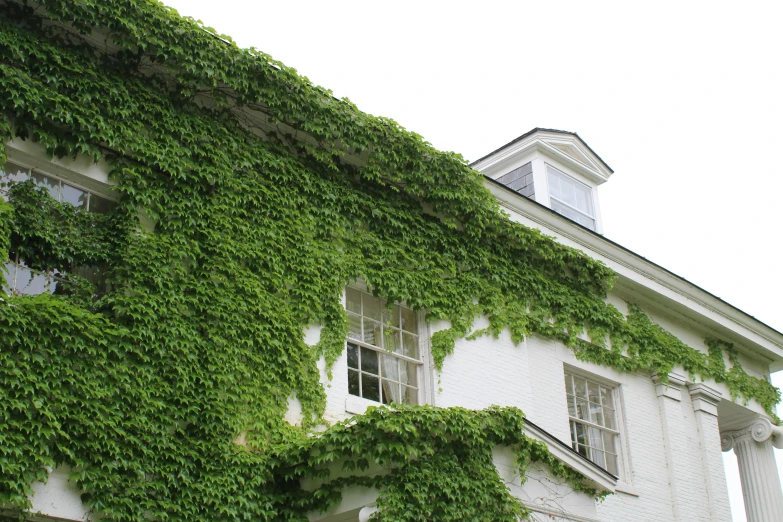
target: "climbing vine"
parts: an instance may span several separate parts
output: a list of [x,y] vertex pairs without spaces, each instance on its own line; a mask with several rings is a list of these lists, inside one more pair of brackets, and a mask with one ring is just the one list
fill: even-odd
[[[263,53],[245,49],[154,2],[121,0],[43,1],[38,4],[0,1],[0,143],[14,138],[41,142],[53,156],[84,155],[109,160],[120,203],[105,216],[67,207],[28,182],[9,188],[10,203],[0,202],[0,255],[18,254],[33,268],[55,270],[67,277],[79,265],[111,265],[106,293],[81,288],[61,295],[4,298],[0,306],[0,506],[27,509],[31,483],[46,478],[45,466],[69,464],[87,505],[109,520],[303,520],[304,513],[333,506],[346,484],[368,485],[379,489],[377,520],[515,520],[526,511],[509,493],[491,463],[491,449],[499,444],[514,447],[520,470],[537,461],[581,491],[596,496],[579,475],[554,459],[544,445],[524,437],[520,410],[496,407],[482,412],[424,407],[377,409],[313,435],[326,406],[316,361],[322,356],[331,364],[343,350],[348,327],[341,299],[344,286],[362,277],[377,295],[427,311],[429,319],[448,319],[452,327],[432,336],[432,353],[439,370],[459,338],[510,331],[515,342],[534,334],[563,341],[580,357],[626,371],[668,371],[679,364],[695,376],[725,382],[737,397],[757,400],[771,415],[780,393],[767,382],[745,374],[731,345],[709,340],[707,354],[685,345],[632,306],[628,318],[604,301],[615,275],[603,264],[503,216],[479,177],[458,155],[440,152],[393,121],[364,114],[347,100],[338,100]],[[294,396],[303,404],[303,427],[284,422],[288,398]],[[316,348],[305,345],[303,330],[310,324],[323,325]],[[491,320],[488,329],[472,333],[473,319],[484,314]]]

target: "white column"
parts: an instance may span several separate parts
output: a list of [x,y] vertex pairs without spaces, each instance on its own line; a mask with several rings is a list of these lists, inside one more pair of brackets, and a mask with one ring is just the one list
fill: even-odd
[[783,429],[772,425],[767,418],[759,418],[743,429],[721,433],[721,442],[723,451],[728,451],[733,448],[738,461],[746,513],[748,522],[770,522],[783,521],[783,494],[774,456],[773,445],[779,448],[783,447]]
[[699,446],[709,511],[709,520],[715,522],[728,522],[732,521],[725,474],[721,452],[721,436],[719,430],[717,414],[717,406],[721,399],[721,393],[700,382],[688,387],[689,392],[699,434]]
[[378,511],[377,507],[373,506],[365,506],[359,511],[358,518],[359,522],[368,522],[373,514]]

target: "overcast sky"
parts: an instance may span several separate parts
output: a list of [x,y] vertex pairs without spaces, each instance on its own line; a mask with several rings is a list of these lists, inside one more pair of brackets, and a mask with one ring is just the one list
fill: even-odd
[[[680,275],[779,330],[783,330],[780,230],[783,207],[783,124],[782,12],[781,2],[646,2],[503,2],[321,1],[163,0],[167,4],[233,38],[241,46],[262,50],[340,97],[349,97],[362,111],[391,118],[443,150],[455,151],[473,161],[536,126],[576,131],[616,172],[599,190],[605,236]],[[735,522],[745,521],[734,455],[725,453]],[[783,451],[777,451],[779,468],[783,470]],[[772,378],[780,388],[783,378],[779,373]]]

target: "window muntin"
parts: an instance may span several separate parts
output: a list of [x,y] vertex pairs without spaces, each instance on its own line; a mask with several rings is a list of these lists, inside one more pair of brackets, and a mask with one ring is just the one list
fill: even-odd
[[573,449],[614,475],[619,475],[618,456],[618,427],[614,393],[614,389],[574,374],[565,372],[565,380],[571,437]]
[[551,166],[547,165],[547,174],[551,207],[555,211],[568,218],[579,223],[588,228],[595,230],[595,216],[591,189],[587,186],[582,184]]
[[[105,213],[111,209],[114,202],[64,181],[56,177],[23,167],[8,161],[0,170],[0,197],[7,201],[9,197],[8,191],[11,186],[32,179],[34,183],[48,191],[51,197],[60,202],[67,203],[90,212]],[[4,266],[5,284],[3,288],[8,295],[33,295],[45,293],[56,294],[63,278],[57,269],[37,270],[28,267],[24,260],[19,258],[18,253],[12,252],[9,261]],[[104,266],[73,266],[71,272],[94,283],[99,293],[105,293],[105,273],[108,267]]]
[[383,300],[355,288],[346,288],[346,306],[349,323],[349,339],[347,344],[349,393],[375,402],[415,404],[419,402],[419,391],[420,369],[423,365],[419,352],[419,329],[417,313],[409,308],[394,304],[390,311]]

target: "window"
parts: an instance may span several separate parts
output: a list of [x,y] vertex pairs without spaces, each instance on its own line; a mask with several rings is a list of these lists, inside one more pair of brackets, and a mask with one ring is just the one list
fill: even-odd
[[547,175],[551,207],[555,211],[568,218],[592,230],[596,228],[591,188],[577,181],[547,164]]
[[[53,176],[9,162],[0,169],[0,196],[7,201],[9,197],[9,188],[13,185],[32,179],[35,184],[45,189],[55,200],[70,204],[89,212],[104,213],[108,212],[114,204],[112,201]],[[15,252],[11,252],[9,261],[4,266],[5,283],[4,288],[7,294],[22,295],[31,295],[45,293],[58,293],[58,286],[63,280],[62,274],[56,269],[42,270],[33,270]],[[80,267],[69,267],[70,272],[94,283],[99,291],[104,291],[106,266]]]
[[572,447],[579,453],[614,475],[619,476],[618,451],[618,428],[616,406],[615,389],[571,373],[565,372],[565,379]]
[[423,365],[419,348],[419,325],[418,314],[409,308],[395,304],[388,309],[385,301],[355,288],[348,288],[346,292],[349,327],[349,339],[347,345],[348,373],[348,388],[350,394],[384,404],[394,403],[415,404],[419,402],[421,374]]

